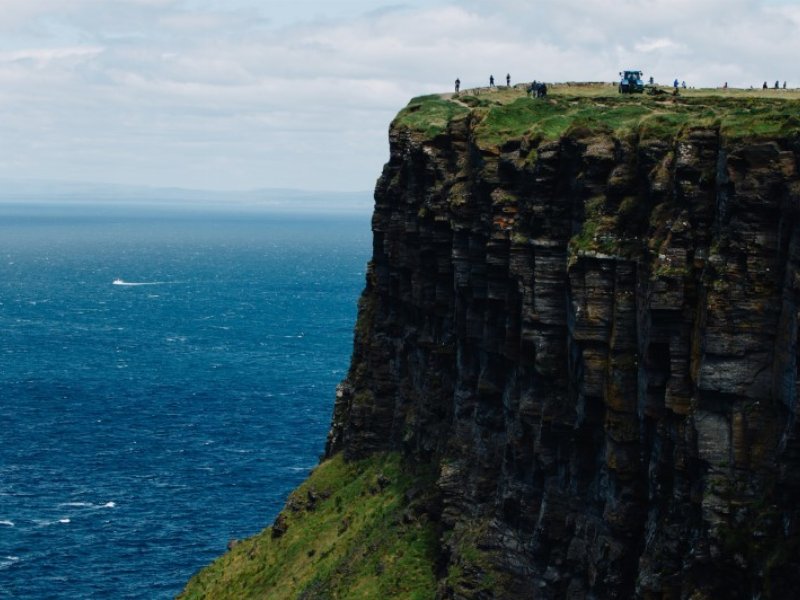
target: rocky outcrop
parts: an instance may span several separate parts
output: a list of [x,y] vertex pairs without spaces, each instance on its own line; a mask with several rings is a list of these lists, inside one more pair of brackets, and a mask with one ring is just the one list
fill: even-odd
[[737,138],[724,135],[718,127],[685,127],[671,136],[652,136],[643,128],[618,134],[575,129],[553,140],[521,135],[490,144],[476,134],[486,113],[478,109],[452,116],[442,130],[425,133],[396,121],[390,132],[391,156],[377,185],[373,222],[374,252],[361,301],[351,370],[339,389],[326,453],[358,458],[383,450],[401,450],[413,461],[438,465],[442,556],[437,595],[442,598],[788,598],[800,583],[800,433],[798,426],[798,299],[800,292],[800,141],[792,136]]

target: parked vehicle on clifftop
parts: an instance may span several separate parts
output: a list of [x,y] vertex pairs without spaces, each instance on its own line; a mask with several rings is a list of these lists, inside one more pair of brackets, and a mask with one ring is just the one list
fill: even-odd
[[619,93],[643,93],[644,89],[644,83],[642,80],[642,71],[636,70],[626,70],[620,73]]

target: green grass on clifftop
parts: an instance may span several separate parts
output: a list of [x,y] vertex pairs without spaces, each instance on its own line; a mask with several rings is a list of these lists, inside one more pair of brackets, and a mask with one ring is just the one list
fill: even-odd
[[676,98],[670,94],[622,96],[611,85],[560,85],[552,86],[550,95],[544,99],[529,98],[522,88],[477,89],[457,94],[432,95],[415,98],[399,114],[392,125],[396,128],[406,128],[431,138],[445,131],[449,122],[472,111],[475,141],[484,147],[501,145],[511,139],[526,137],[535,141],[547,141],[570,135],[581,137],[596,134],[613,134],[620,137],[636,134],[644,138],[675,138],[685,128],[705,127],[718,129],[723,136],[730,139],[753,139],[780,136],[800,136],[800,93],[789,90],[685,90]]
[[459,103],[449,101],[435,94],[413,98],[409,103],[398,115],[393,124],[410,128],[421,132],[428,137],[433,137],[444,131],[448,123],[456,116],[468,113],[469,109]]
[[380,454],[361,461],[346,463],[340,455],[320,465],[290,497],[279,519],[285,526],[285,532],[276,538],[272,528],[237,544],[227,553],[193,577],[179,598],[186,600],[240,600],[251,598],[324,600],[329,599],[383,599],[424,600],[433,598],[436,584],[434,574],[438,533],[433,524],[409,506],[410,489],[423,489],[419,482],[428,482],[426,476],[408,474],[397,454]]

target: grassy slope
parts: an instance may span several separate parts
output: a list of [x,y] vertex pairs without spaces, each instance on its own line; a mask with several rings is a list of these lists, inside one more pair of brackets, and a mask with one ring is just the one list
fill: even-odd
[[273,538],[273,527],[237,544],[233,549],[193,577],[180,597],[185,600],[267,598],[274,600],[304,598],[317,600],[343,598],[423,600],[433,598],[435,589],[434,567],[438,534],[435,526],[409,504],[407,497],[422,482],[430,483],[430,478],[420,474],[413,476],[406,472],[397,454],[384,454],[347,464],[338,456],[320,465],[290,497],[281,516],[287,527],[283,536]]

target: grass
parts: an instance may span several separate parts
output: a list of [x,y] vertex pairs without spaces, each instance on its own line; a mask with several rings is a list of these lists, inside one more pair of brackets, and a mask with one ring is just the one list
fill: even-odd
[[241,600],[249,598],[292,599],[382,599],[427,600],[435,596],[434,566],[437,556],[438,531],[424,515],[409,518],[408,514],[416,514],[408,505],[406,493],[422,479],[431,488],[428,474],[411,474],[404,466],[398,454],[379,454],[363,460],[348,463],[338,456],[320,465],[303,485],[293,492],[279,518],[286,525],[285,534],[275,537],[272,528],[237,544],[227,553],[193,577],[179,598],[186,600]]
[[750,90],[720,89],[682,90],[680,96],[620,95],[612,84],[557,84],[550,87],[550,95],[545,99],[529,98],[523,88],[471,89],[458,95],[452,94],[431,95],[414,98],[395,120],[394,126],[417,131],[429,138],[444,133],[450,121],[472,112],[476,124],[474,128],[475,139],[482,146],[498,146],[509,140],[526,137],[535,141],[554,140],[566,135],[581,137],[597,134],[611,134],[621,137],[634,134],[644,139],[669,139],[678,137],[686,127],[705,127],[718,128],[723,136],[730,139],[740,139],[800,136],[800,119],[797,115],[800,90]]
[[401,126],[421,132],[427,137],[434,137],[443,132],[450,121],[457,116],[468,113],[470,109],[458,103],[449,101],[438,95],[429,95],[414,98],[409,103],[398,115],[393,123],[393,127]]
[[513,597],[508,587],[511,580],[509,574],[498,568],[503,559],[493,547],[488,534],[491,526],[489,519],[475,518],[467,522],[459,523],[454,529],[445,534],[451,555],[445,580],[447,588],[457,597],[472,597],[471,592],[476,588],[485,594],[478,597],[507,598]]

